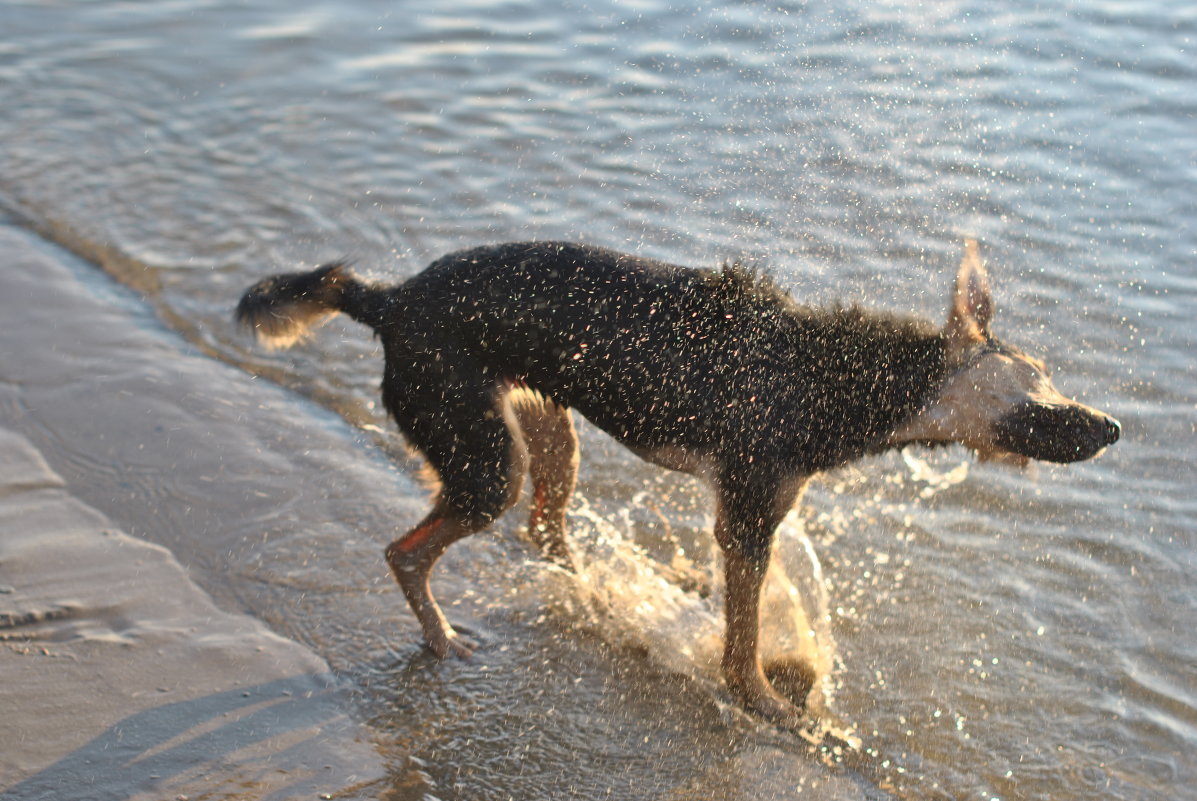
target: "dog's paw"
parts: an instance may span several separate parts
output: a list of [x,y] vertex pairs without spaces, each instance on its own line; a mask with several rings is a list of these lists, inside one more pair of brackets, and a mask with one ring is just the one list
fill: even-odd
[[429,640],[428,647],[441,660],[452,658],[467,660],[471,658],[476,650],[480,647],[476,641],[451,629],[442,636]]
[[803,728],[808,722],[803,706],[795,703],[781,694],[762,679],[743,682],[728,681],[728,688],[741,702],[746,709],[772,724],[788,730],[797,730]]
[[775,690],[798,707],[805,708],[808,697],[818,679],[817,673],[812,665],[801,659],[787,658],[766,662],[763,667],[767,679]]
[[789,731],[799,731],[809,726],[809,720],[802,708],[794,704],[776,692],[771,692],[765,695],[759,696],[746,703],[749,709],[764,720],[782,729]]

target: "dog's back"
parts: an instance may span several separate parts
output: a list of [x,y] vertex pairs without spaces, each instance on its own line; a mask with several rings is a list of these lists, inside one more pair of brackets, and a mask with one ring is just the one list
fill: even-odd
[[640,453],[681,448],[723,458],[725,453],[810,471],[837,465],[876,448],[890,429],[914,413],[934,390],[945,369],[942,336],[926,322],[852,308],[815,309],[797,304],[766,277],[732,265],[719,270],[693,269],[589,246],[550,242],[487,246],[446,256],[403,286],[411,307],[428,309],[432,316],[417,326],[423,330],[440,325],[454,339],[483,354],[485,362],[571,408]]
[[516,380],[579,412],[623,442],[647,449],[666,445],[706,446],[718,438],[713,430],[729,407],[721,400],[738,380],[769,381],[770,371],[745,372],[753,338],[744,321],[763,338],[776,339],[778,324],[785,319],[783,294],[762,292],[755,298],[749,279],[730,272],[696,270],[589,246],[550,242],[508,244],[465,251],[441,258],[395,293],[400,306],[416,312],[382,333],[383,342],[399,351],[409,348],[414,334],[427,347],[427,331],[436,330],[440,348],[462,348],[477,355],[502,378]]

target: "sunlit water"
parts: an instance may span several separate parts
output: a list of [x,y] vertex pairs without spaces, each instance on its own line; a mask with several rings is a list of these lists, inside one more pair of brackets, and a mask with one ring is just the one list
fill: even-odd
[[[768,614],[770,641],[813,631],[777,647],[806,649],[823,670],[826,703],[860,738],[868,779],[907,797],[1096,799],[1197,798],[1197,605],[1193,481],[1197,269],[1197,11],[1182,2],[721,4],[699,9],[655,3],[179,3],[0,4],[0,204],[25,224],[85,256],[143,294],[165,320],[215,356],[277,380],[363,426],[410,471],[375,403],[381,355],[364,331],[336,322],[298,351],[265,355],[230,328],[229,310],[243,287],[267,272],[349,255],[371,276],[405,277],[442,252],[479,242],[548,237],[578,239],[696,265],[738,257],[762,266],[803,299],[859,301],[940,318],[963,234],[982,238],[998,294],[998,332],[1048,357],[1062,389],[1120,417],[1125,439],[1097,462],[1021,473],[971,464],[963,452],[893,454],[821,479],[780,533],[785,570]],[[718,685],[719,602],[704,490],[643,465],[585,426],[580,498],[572,518],[585,569],[576,580],[529,561],[515,546],[519,521],[506,521],[487,560],[457,567],[456,593],[481,583],[493,643],[482,663],[447,678],[394,638],[386,619],[337,612],[377,592],[378,543],[289,540],[243,549],[237,573],[330,599],[279,625],[304,637],[362,687],[362,708],[404,776],[426,775],[468,797],[561,797],[564,786],[519,780],[510,743],[519,741],[529,777],[577,772],[579,794],[611,786],[626,797],[702,797],[701,754],[751,737],[787,742],[731,711]],[[665,706],[689,710],[689,727],[639,730]],[[517,692],[503,721],[478,711],[487,699]],[[384,542],[395,521],[368,518],[355,523]],[[471,744],[469,765],[445,757]],[[793,760],[815,758],[795,743]]]

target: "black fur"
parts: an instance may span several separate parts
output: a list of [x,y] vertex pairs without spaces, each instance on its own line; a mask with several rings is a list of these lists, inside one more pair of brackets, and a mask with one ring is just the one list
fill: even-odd
[[995,424],[996,442],[1002,449],[1036,459],[1059,463],[1069,463],[1088,459],[1120,438],[1120,424],[1106,415],[1096,416],[1081,407],[1070,405],[1055,405],[1027,402],[1015,407]]
[[[502,382],[520,382],[580,414],[638,452],[670,448],[701,455],[737,483],[774,483],[781,476],[814,473],[887,448],[887,436],[934,396],[946,372],[943,334],[927,322],[852,308],[814,309],[798,305],[767,278],[736,267],[701,271],[585,245],[539,241],[480,247],[444,256],[404,284],[377,288],[357,283],[339,268],[328,272],[341,290],[331,294],[311,285],[316,273],[267,279],[243,298],[238,315],[248,321],[247,304],[270,306],[256,296],[265,285],[272,293],[295,286],[306,300],[332,298],[335,307],[374,327],[387,353],[382,398],[406,435],[425,453],[445,483],[449,500],[468,516],[486,518],[498,513],[504,493],[506,428],[493,414]],[[758,553],[766,543],[740,543]]]

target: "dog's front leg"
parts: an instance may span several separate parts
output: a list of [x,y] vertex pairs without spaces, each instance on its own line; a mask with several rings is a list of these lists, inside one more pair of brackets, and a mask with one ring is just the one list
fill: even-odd
[[802,725],[802,710],[775,690],[766,678],[760,659],[759,636],[761,591],[767,574],[774,531],[801,491],[805,481],[791,481],[779,485],[753,486],[749,492],[721,490],[715,533],[724,554],[726,634],[721,668],[728,687],[748,708],[770,721],[788,728],[796,728]]

